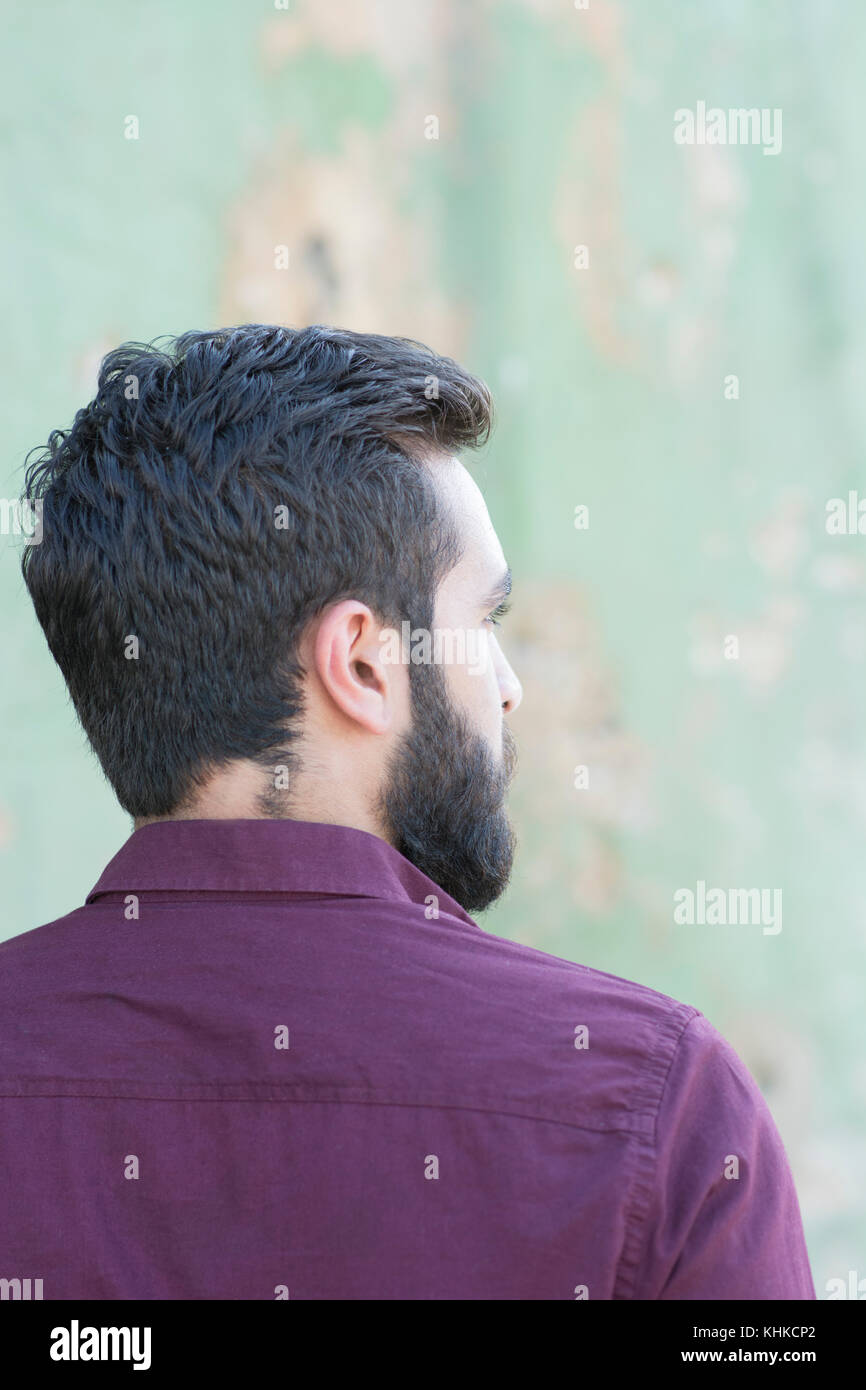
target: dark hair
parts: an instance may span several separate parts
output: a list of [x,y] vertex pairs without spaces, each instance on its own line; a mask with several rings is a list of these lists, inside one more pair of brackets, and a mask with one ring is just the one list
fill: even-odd
[[432,473],[422,460],[430,446],[452,452],[484,442],[491,424],[488,388],[453,361],[412,340],[312,326],[297,330],[255,324],[183,334],[165,346],[125,343],[103,358],[95,400],[77,412],[69,430],[55,430],[25,474],[25,499],[42,504],[42,540],[26,547],[21,566],[35,610],[87,736],[123,808],[135,818],[169,815],[184,807],[215,767],[247,757],[264,767],[287,763],[302,705],[302,677],[296,643],[310,618],[343,596],[360,599],[385,623],[432,627],[435,588],[460,555],[452,520],[441,513]]

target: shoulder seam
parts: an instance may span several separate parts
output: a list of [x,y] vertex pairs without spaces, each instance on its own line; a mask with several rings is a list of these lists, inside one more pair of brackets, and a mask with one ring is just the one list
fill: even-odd
[[660,1029],[659,1046],[647,1062],[645,1081],[648,1093],[646,1101],[651,1122],[646,1131],[636,1135],[636,1152],[635,1169],[626,1204],[624,1240],[615,1274],[612,1298],[624,1300],[633,1298],[635,1281],[646,1238],[646,1221],[653,1194],[652,1180],[657,1160],[658,1118],[673,1063],[684,1035],[691,1023],[702,1014],[692,1006],[679,1004],[669,1017],[665,1019]]

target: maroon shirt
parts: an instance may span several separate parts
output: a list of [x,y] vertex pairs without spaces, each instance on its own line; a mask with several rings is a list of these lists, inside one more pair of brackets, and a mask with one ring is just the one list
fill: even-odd
[[155,823],[134,832],[107,868],[82,909],[0,945],[0,1279],[41,1280],[44,1299],[736,1299],[815,1299],[794,1185],[780,1137],[756,1083],[729,1045],[698,1011],[649,989],[490,934],[386,842],[356,829],[303,822],[238,820]]

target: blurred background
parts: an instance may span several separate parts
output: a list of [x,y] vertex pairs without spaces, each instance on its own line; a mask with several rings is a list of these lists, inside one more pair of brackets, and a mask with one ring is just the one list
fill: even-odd
[[[485,377],[494,393],[497,427],[473,468],[515,573],[515,602],[502,639],[526,692],[514,724],[522,758],[511,806],[521,842],[512,890],[480,923],[489,931],[645,984],[700,1008],[741,1054],[769,1101],[794,1170],[819,1299],[831,1280],[866,1279],[864,980],[866,976],[866,711],[866,535],[827,533],[827,503],[866,486],[863,376],[866,345],[862,107],[866,11],[851,0],[682,0],[664,5],[625,0],[249,0],[91,0],[84,6],[11,0],[4,6],[6,114],[0,136],[6,300],[0,359],[5,409],[1,496],[18,497],[25,454],[92,397],[100,356],[122,341],[251,321],[327,324],[419,338]],[[0,604],[4,634],[0,694],[0,937],[28,930],[79,906],[131,829],[85,743],[20,581],[21,536],[0,535]],[[782,890],[782,930],[676,923],[673,894],[697,885]],[[781,110],[782,146],[676,143],[674,111],[698,106]]]

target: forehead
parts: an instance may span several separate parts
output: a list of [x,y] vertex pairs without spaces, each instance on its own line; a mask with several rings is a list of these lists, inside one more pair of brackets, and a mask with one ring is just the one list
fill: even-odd
[[480,489],[468,471],[456,456],[448,455],[435,463],[434,472],[437,490],[443,505],[453,517],[463,550],[462,558],[442,583],[452,590],[478,588],[479,595],[491,588],[491,583],[501,578],[506,566],[504,554]]

